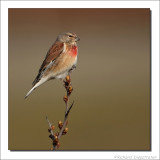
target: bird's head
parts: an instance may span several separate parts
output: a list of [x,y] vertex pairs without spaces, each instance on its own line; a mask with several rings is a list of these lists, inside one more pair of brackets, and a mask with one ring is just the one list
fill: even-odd
[[65,43],[69,43],[72,44],[73,42],[73,44],[81,39],[74,33],[72,32],[64,32],[66,33],[61,33],[57,38],[57,40]]

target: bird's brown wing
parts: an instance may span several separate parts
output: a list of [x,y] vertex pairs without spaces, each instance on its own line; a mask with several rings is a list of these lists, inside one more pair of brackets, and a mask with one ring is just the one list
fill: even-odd
[[55,42],[51,47],[47,53],[47,54],[39,70],[39,72],[36,78],[35,79],[32,84],[33,86],[40,80],[42,76],[44,71],[48,68],[51,63],[55,63],[54,62],[59,55],[63,52],[64,48],[64,43],[60,42]]

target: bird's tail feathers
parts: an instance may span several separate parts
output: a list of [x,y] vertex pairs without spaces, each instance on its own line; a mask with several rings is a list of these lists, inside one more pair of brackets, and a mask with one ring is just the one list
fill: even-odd
[[34,90],[48,80],[46,79],[48,78],[42,78],[39,82],[35,84],[27,94],[26,93],[25,99],[31,94],[33,90]]
[[26,94],[25,99],[28,97],[35,88],[34,86],[30,91]]

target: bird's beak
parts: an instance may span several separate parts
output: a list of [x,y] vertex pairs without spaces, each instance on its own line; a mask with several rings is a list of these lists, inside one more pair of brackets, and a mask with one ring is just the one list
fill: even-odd
[[76,37],[76,42],[81,40],[80,39],[79,37]]

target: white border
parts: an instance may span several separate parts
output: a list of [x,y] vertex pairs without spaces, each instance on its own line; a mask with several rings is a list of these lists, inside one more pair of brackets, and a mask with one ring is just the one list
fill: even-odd
[[[1,84],[2,88],[1,93],[1,107],[2,105],[1,112],[1,128],[2,126],[1,135],[1,158],[4,159],[64,159],[77,159],[75,158],[84,159],[82,158],[91,159],[126,159],[130,156],[133,159],[138,159],[139,156],[143,156],[140,158],[144,160],[146,155],[148,159],[152,159],[156,157],[157,160],[159,156],[159,36],[159,2],[157,1],[107,1],[49,1],[1,1],[1,25],[2,29],[1,36],[1,51],[2,55],[1,60],[1,67],[2,79]],[[108,152],[110,151],[104,152],[32,152],[12,152],[8,150],[8,8],[52,8],[50,7],[57,8],[150,8],[152,11],[152,143],[152,152]]]

